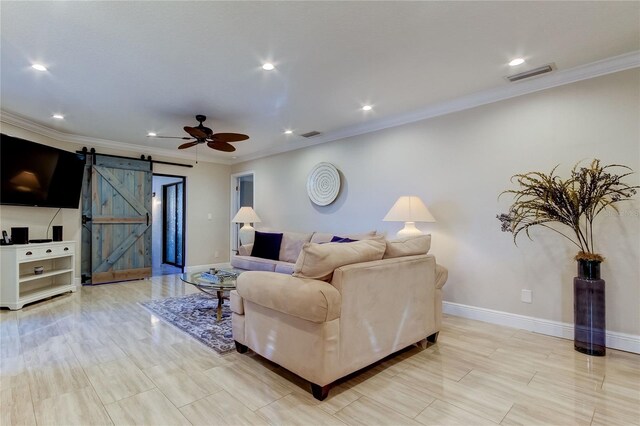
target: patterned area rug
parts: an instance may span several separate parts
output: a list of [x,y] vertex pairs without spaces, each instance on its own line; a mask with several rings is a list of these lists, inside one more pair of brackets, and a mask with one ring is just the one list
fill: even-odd
[[220,354],[224,354],[236,349],[232,335],[231,314],[228,300],[224,301],[221,321],[217,322],[217,298],[203,293],[195,293],[184,296],[148,301],[139,303],[145,308],[165,321],[190,335]]

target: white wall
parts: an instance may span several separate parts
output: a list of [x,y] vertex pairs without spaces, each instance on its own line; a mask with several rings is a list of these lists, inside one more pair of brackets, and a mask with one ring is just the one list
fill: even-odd
[[[226,165],[216,164],[201,161],[192,168],[155,164],[153,171],[157,173],[186,176],[186,200],[187,206],[186,229],[186,266],[202,265],[229,261],[229,208],[230,198],[229,181],[230,167]],[[51,208],[7,206],[0,206],[0,230],[18,226],[29,226],[30,238],[44,238],[47,226],[57,209]],[[81,209],[62,209],[52,225],[64,225],[64,240],[75,240],[77,244],[77,253],[80,253],[81,227]],[[0,130],[3,133],[70,151],[81,149],[81,145],[58,141],[2,122]],[[96,152],[135,157],[149,153],[142,150],[137,153],[98,148]],[[153,156],[154,159],[188,164],[193,162]],[[76,276],[80,277],[80,255],[76,259]],[[215,251],[219,251],[219,258],[214,257]],[[207,219],[210,212],[213,219]]]
[[[507,210],[509,198],[497,199],[499,192],[510,187],[509,177],[516,173],[537,170],[548,172],[556,163],[564,176],[576,161],[597,157],[606,163],[623,163],[640,173],[640,72],[636,69],[576,83],[449,115],[286,153],[233,166],[232,173],[255,170],[255,209],[263,221],[258,227],[298,231],[313,230],[341,232],[377,229],[394,234],[403,224],[381,222],[382,218],[400,195],[420,195],[437,219],[438,223],[418,225],[425,231],[433,234],[432,251],[451,273],[444,289],[446,301],[569,323],[573,322],[572,278],[575,274],[575,249],[561,238],[543,229],[532,232],[534,242],[522,239],[515,248],[510,234],[502,233],[495,215]],[[597,222],[597,249],[607,258],[602,273],[607,283],[607,329],[614,331],[640,335],[640,229],[639,204],[624,204],[622,216],[604,215]],[[343,188],[337,200],[325,209],[315,206],[307,198],[305,185],[308,172],[320,161],[332,162],[343,176]],[[533,304],[520,303],[520,289],[532,289]],[[639,175],[635,174],[627,182],[638,185]]]

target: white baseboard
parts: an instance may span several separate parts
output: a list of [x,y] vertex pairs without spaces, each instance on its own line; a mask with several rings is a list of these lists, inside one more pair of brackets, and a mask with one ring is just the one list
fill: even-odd
[[[443,301],[443,313],[447,314],[515,328],[521,329],[551,336],[563,338],[572,340],[574,336],[574,329],[573,324],[533,317],[516,314],[484,308]],[[640,353],[640,336],[617,332],[607,331],[606,336],[606,343],[607,347],[624,351],[636,353]]]

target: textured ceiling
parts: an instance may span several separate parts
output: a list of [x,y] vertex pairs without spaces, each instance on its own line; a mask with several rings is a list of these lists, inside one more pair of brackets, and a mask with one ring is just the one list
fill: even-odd
[[[237,143],[238,151],[232,154],[210,153],[221,159],[250,157],[278,149],[294,149],[302,139],[296,135],[313,130],[330,132],[404,113],[476,92],[509,85],[502,77],[515,71],[506,62],[520,55],[528,60],[517,71],[555,61],[559,71],[640,49],[640,2],[127,2],[1,2],[1,109],[65,133],[151,147],[175,149],[181,141],[146,138],[148,130],[160,135],[183,136],[182,126],[196,124],[194,114],[208,115],[207,125],[217,132],[249,133],[250,140]],[[268,73],[259,68],[264,61],[273,61],[277,69]],[[44,63],[49,70],[43,73],[29,68],[32,62]],[[375,106],[367,114],[359,109],[365,102]],[[51,120],[52,113],[64,113],[65,121]],[[282,134],[287,127],[295,130],[293,135]]]

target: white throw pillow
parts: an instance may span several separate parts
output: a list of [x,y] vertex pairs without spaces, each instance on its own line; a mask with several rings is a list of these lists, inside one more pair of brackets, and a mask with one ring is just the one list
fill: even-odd
[[327,281],[330,281],[334,270],[341,266],[357,263],[379,260],[383,257],[386,247],[386,243],[374,240],[362,240],[348,243],[326,243],[322,244],[310,243],[305,243],[294,268],[293,276],[303,278],[309,278]]
[[300,253],[305,242],[309,242],[312,236],[312,233],[306,233],[284,232],[281,244],[279,256],[280,261],[295,263]]

